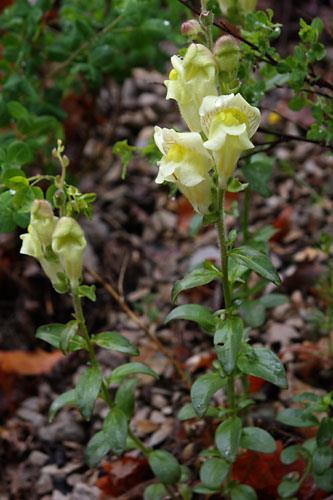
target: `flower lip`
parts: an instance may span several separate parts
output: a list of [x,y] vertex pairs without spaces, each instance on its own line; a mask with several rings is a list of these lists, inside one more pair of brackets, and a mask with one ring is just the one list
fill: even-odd
[[259,109],[248,104],[246,100],[239,94],[230,94],[221,96],[206,96],[203,101],[199,111],[203,130],[207,136],[210,134],[212,126],[216,126],[216,122],[224,126],[225,131],[231,135],[239,135],[245,131],[244,123],[249,137],[252,137],[258,128],[260,123],[260,113]]

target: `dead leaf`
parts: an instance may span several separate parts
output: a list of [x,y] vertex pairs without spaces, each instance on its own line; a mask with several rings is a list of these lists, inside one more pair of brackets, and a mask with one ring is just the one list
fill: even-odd
[[105,495],[112,495],[112,498],[120,496],[138,484],[152,478],[152,473],[146,459],[142,458],[138,458],[131,456],[123,456],[123,457],[112,462],[104,463],[102,467],[105,475],[97,480],[96,484],[102,491]]
[[0,371],[8,374],[25,375],[39,375],[51,372],[53,368],[64,356],[58,349],[52,352],[47,352],[39,349],[35,351],[24,351],[20,350],[4,351],[0,351]]

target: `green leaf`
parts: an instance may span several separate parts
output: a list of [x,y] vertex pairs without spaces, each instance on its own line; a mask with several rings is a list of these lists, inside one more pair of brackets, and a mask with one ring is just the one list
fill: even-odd
[[275,441],[271,435],[266,431],[258,427],[245,427],[242,432],[241,441],[241,447],[247,449],[260,452],[267,453],[274,453],[276,450],[276,445]]
[[191,398],[193,407],[197,415],[200,417],[204,416],[207,411],[209,403],[213,395],[220,389],[225,385],[225,382],[218,373],[214,372],[210,372],[201,376],[196,380],[192,386],[191,391]]
[[313,459],[313,469],[315,473],[319,474],[323,474],[326,470],[330,468],[333,461],[333,451],[330,445],[324,445],[326,446],[321,446],[315,449],[312,459]]
[[48,416],[49,420],[49,423],[53,421],[56,415],[63,407],[68,405],[72,406],[76,406],[77,405],[76,400],[75,390],[73,389],[68,391],[67,391],[56,398],[52,403],[50,407]]
[[87,369],[81,374],[75,389],[75,398],[77,402],[78,406],[83,417],[88,421],[91,417],[95,404],[97,398],[101,387],[102,379],[102,374],[99,366],[92,366]]
[[280,456],[280,459],[283,464],[289,465],[293,463],[299,459],[302,455],[303,449],[301,445],[293,445],[288,447],[283,450]]
[[266,310],[264,306],[260,300],[246,300],[241,303],[239,310],[242,318],[243,318],[247,325],[252,326],[250,327],[256,328],[264,324],[266,317]]
[[127,417],[121,409],[116,406],[114,406],[109,412],[104,422],[103,426],[103,430],[105,437],[109,444],[111,449],[115,454],[120,455],[124,450],[126,445],[126,441],[128,432],[128,422]]
[[242,166],[242,172],[245,178],[249,184],[250,189],[258,193],[264,197],[268,197],[271,195],[271,191],[268,186],[272,175],[272,169],[273,163],[271,159],[267,160],[267,156],[264,160],[260,161],[260,160],[248,162],[246,165]]
[[330,444],[330,443],[333,438],[333,422],[332,418],[328,417],[325,417],[321,420],[320,425],[317,434],[316,439],[318,446],[322,446]]
[[202,266],[195,269],[188,274],[182,279],[177,281],[176,282],[172,290],[172,302],[176,302],[175,301],[177,297],[182,291],[190,289],[195,287],[204,285],[209,283],[215,279],[221,277],[221,273],[219,273],[214,269]]
[[157,379],[158,375],[149,367],[146,364],[137,362],[132,362],[130,363],[126,363],[114,369],[111,376],[107,379],[111,383],[119,383],[125,378],[129,376],[139,374],[148,375],[153,377]]
[[164,485],[160,483],[156,483],[158,484],[152,484],[147,487],[144,492],[144,500],[163,500],[167,495],[167,491]]
[[177,307],[170,312],[165,319],[165,323],[172,321],[170,320],[181,319],[186,320],[193,321],[203,328],[207,332],[211,333],[215,330],[216,320],[213,314],[210,310],[203,306],[196,304],[190,304],[186,305],[182,305]]
[[263,253],[249,246],[244,245],[237,248],[231,250],[230,254],[235,258],[242,264],[246,265],[250,269],[254,271],[261,276],[277,285],[281,283],[280,277],[273,266],[269,258]]
[[105,331],[91,337],[93,343],[103,348],[117,351],[135,356],[139,355],[139,351],[128,339],[117,332],[113,331]]
[[235,193],[243,191],[248,187],[248,183],[241,183],[238,178],[232,177],[231,177],[228,182],[227,191]]
[[266,295],[265,295],[259,299],[262,305],[266,308],[272,308],[288,303],[289,301],[287,296],[283,294],[277,293],[271,293]]
[[10,101],[7,105],[8,110],[12,117],[16,119],[16,120],[23,119],[28,120],[30,116],[30,114],[26,108],[19,103],[21,102],[15,101]]
[[308,103],[308,99],[302,94],[298,94],[293,97],[293,98],[289,100],[288,105],[289,109],[290,109],[297,112],[304,108]]
[[12,166],[18,166],[26,164],[31,162],[33,158],[32,151],[26,143],[22,141],[14,140],[16,141],[11,142],[7,150],[7,162]]
[[[36,333],[36,337],[47,342],[55,348],[60,349],[60,345],[61,337],[63,332],[66,328],[67,324],[56,323],[51,324],[43,325],[38,328]],[[72,352],[77,350],[86,348],[86,345],[84,339],[78,335],[70,339],[69,346],[69,351]]]
[[89,285],[82,285],[78,287],[78,293],[79,297],[83,297],[87,298],[93,302],[97,301],[96,300],[96,292],[95,294],[96,289],[95,285],[87,286]]
[[289,408],[284,410],[277,415],[277,420],[283,424],[295,427],[309,427],[313,426],[318,425],[318,421],[316,417],[308,411],[298,408]]
[[313,473],[313,478],[315,482],[317,487],[327,492],[332,492],[333,490],[333,478],[332,469],[328,469],[330,470],[327,470],[322,474]]
[[214,336],[214,345],[224,344],[223,347],[217,347],[216,352],[226,374],[230,374],[235,368],[243,337],[244,326],[242,320],[238,317],[230,317],[225,320],[221,328],[217,330]]
[[270,350],[266,348],[253,348],[248,346],[239,356],[237,364],[239,369],[243,373],[261,378],[281,388],[287,388],[287,380],[284,368],[278,357]]
[[135,390],[138,383],[139,382],[135,379],[124,380],[117,390],[115,397],[115,402],[116,406],[122,410],[129,419],[133,416],[135,403]]
[[174,456],[170,453],[165,450],[155,450],[149,453],[148,458],[149,464],[154,474],[159,478],[162,483],[167,484],[173,484],[177,483],[180,478],[181,474],[181,469],[178,462]]
[[104,432],[100,431],[95,434],[90,440],[87,445],[85,454],[87,463],[90,468],[92,468],[98,465],[100,461],[111,449],[110,443],[108,441]]
[[65,355],[66,354],[72,351],[71,347],[73,342],[75,338],[79,339],[78,343],[83,339],[77,335],[77,334],[79,327],[78,323],[76,320],[72,320],[65,325],[61,333],[59,346]]
[[220,488],[222,483],[227,476],[230,470],[230,464],[224,460],[220,458],[212,458],[205,461],[200,470],[200,479],[203,484],[207,487],[211,489],[216,490]]
[[234,462],[236,459],[240,444],[241,435],[242,431],[242,425],[241,421],[239,417],[230,417],[220,424],[217,429],[215,435],[215,439],[216,445],[218,449],[224,458],[229,462]]
[[14,231],[16,227],[16,225],[13,214],[12,200],[13,198],[12,194],[8,191],[4,191],[4,192],[0,194],[0,233],[8,233]]
[[255,491],[251,486],[243,484],[239,484],[237,485],[232,487],[230,494],[231,498],[231,500],[256,500],[257,496]]
[[278,492],[282,499],[283,498],[289,498],[293,496],[298,490],[300,486],[300,483],[298,477],[289,477],[287,475],[279,485],[278,488]]

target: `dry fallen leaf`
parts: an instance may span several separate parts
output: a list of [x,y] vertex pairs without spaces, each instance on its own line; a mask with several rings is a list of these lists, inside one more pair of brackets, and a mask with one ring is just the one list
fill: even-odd
[[0,371],[7,374],[26,375],[38,375],[51,372],[53,368],[64,356],[58,349],[52,352],[47,352],[39,349],[35,351],[24,351],[20,350],[4,351],[0,351]]

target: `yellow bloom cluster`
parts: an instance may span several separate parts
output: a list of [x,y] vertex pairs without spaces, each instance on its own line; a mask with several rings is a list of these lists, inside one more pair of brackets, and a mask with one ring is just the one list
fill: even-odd
[[83,256],[86,245],[86,241],[82,230],[79,224],[71,217],[55,217],[51,205],[45,200],[35,200],[32,205],[30,223],[28,227],[28,233],[21,235],[22,245],[20,253],[31,256],[37,259],[57,292],[62,293],[68,292],[69,287],[75,289],[79,284],[81,279]]
[[[243,151],[254,147],[250,140],[258,128],[260,121],[260,111],[252,106],[239,94],[218,95],[216,83],[221,62],[208,48],[200,44],[191,43],[183,59],[177,56],[170,58],[173,66],[169,79],[165,83],[168,89],[167,98],[176,99],[181,115],[191,132],[179,133],[173,130],[155,127],[154,139],[163,156],[159,163],[159,172],[155,182],[160,183],[166,181],[175,183],[180,191],[186,196],[198,213],[207,214],[211,203],[212,179],[211,173],[214,168],[218,175],[220,185],[225,188]],[[231,50],[232,61],[238,65],[238,59]],[[224,67],[230,66],[230,61]]]

